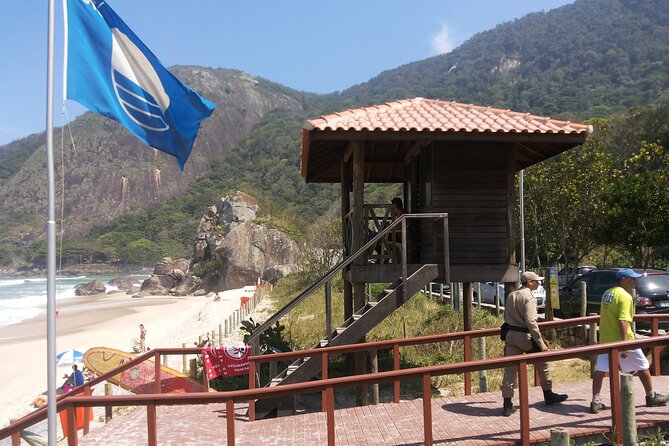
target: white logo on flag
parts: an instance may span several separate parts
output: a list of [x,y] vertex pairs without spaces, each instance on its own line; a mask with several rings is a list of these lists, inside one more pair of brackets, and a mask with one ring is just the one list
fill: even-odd
[[154,131],[166,131],[170,128],[164,114],[170,104],[170,99],[165,90],[156,71],[140,49],[123,33],[117,28],[112,28],[112,58],[111,62],[112,80],[117,98],[125,113],[136,123],[142,127]]

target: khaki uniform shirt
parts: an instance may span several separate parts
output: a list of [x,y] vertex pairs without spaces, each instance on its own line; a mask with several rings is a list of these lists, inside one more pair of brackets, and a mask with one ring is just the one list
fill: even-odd
[[510,293],[505,302],[505,322],[510,325],[516,327],[527,328],[531,337],[540,347],[544,348],[545,346],[541,333],[538,327],[537,318],[537,302],[530,289],[523,287],[511,293]]

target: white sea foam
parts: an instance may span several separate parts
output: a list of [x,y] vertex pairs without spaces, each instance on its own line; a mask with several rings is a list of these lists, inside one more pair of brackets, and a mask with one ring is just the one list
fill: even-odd
[[[47,295],[47,279],[43,277],[13,278],[0,278],[0,326],[14,324],[26,319],[46,313]],[[56,283],[56,308],[61,300],[75,298],[75,286],[84,283],[97,279],[105,283],[113,277],[105,276],[99,277],[79,276],[77,277],[58,277]],[[106,286],[106,292],[117,290],[116,286]]]
[[21,285],[21,284],[25,283],[25,279],[4,279],[0,280],[0,287],[11,286]]

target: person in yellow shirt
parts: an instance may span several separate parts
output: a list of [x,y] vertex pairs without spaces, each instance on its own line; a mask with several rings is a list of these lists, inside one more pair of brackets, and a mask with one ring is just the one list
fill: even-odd
[[[636,285],[636,279],[644,276],[628,268],[624,268],[617,271],[616,275],[617,285],[609,289],[603,293],[600,310],[600,343],[606,343],[627,340],[634,340],[635,336],[631,326],[634,313],[634,300],[631,295]],[[641,349],[636,349],[620,352],[619,365],[621,371],[628,373],[637,372],[646,393],[646,406],[650,407],[667,405],[668,397],[658,393],[653,390],[648,361]],[[602,354],[597,357],[596,369],[593,379],[593,396],[590,408],[591,413],[597,413],[606,408],[601,400],[600,393],[604,377],[609,371],[609,354]]]

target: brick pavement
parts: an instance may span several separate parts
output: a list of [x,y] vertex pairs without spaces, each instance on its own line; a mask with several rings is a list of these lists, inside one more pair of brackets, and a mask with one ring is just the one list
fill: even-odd
[[[474,395],[432,399],[434,444],[475,446],[492,445],[514,445],[519,438],[519,412],[508,418],[501,416],[501,393],[496,391]],[[419,445],[423,442],[422,400],[410,400],[395,404],[389,403],[373,406],[339,409],[335,411],[336,445]],[[589,413],[591,381],[555,385],[555,391],[569,394],[569,400],[564,404],[548,407],[543,404],[543,396],[540,388],[530,388],[530,422],[533,442],[548,441],[552,427],[566,427],[572,437],[582,441],[590,440],[609,431],[611,411],[607,410],[595,415]],[[287,417],[247,422],[247,404],[238,404],[235,409],[236,445],[296,445],[303,446],[327,444],[325,413],[308,413]],[[213,404],[205,406],[164,406],[157,409],[158,434],[158,445],[226,445],[225,404]],[[130,414],[116,418],[79,439],[80,445],[147,445],[146,410],[140,408]],[[637,425],[642,426],[669,425],[669,407],[645,408],[643,388],[635,378],[635,392]],[[657,391],[669,393],[669,376],[653,377]],[[603,401],[609,408],[610,402],[608,392],[603,391]]]

